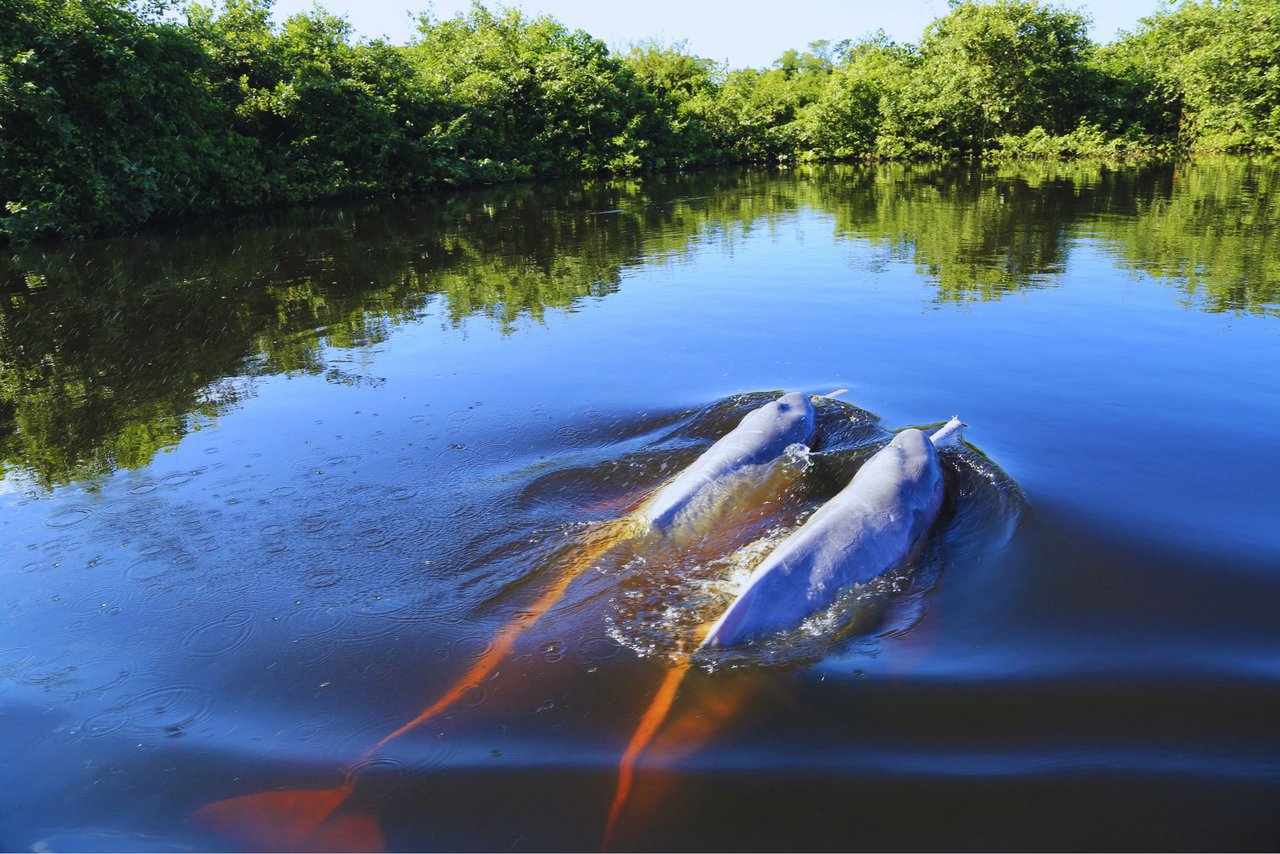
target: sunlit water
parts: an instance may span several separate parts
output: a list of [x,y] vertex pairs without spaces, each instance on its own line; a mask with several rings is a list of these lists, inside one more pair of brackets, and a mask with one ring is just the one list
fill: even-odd
[[[357,785],[339,811],[395,849],[598,849],[622,753],[660,682],[768,550],[839,489],[892,431],[962,417],[967,445],[944,453],[948,506],[925,548],[891,576],[852,591],[791,634],[716,655],[699,653],[647,755],[613,842],[620,849],[1112,848],[1273,848],[1280,843],[1280,506],[1276,432],[1280,417],[1280,166],[1230,159],[1178,167],[840,168],[507,188],[365,208],[297,210],[172,234],[13,250],[0,312],[0,846],[7,850],[212,850],[236,843],[190,819],[205,804],[258,792]],[[589,542],[777,390],[825,391],[851,389],[819,404],[819,440],[781,462],[780,490],[692,542],[636,535],[599,554],[485,680],[437,718],[367,753],[448,689]]]

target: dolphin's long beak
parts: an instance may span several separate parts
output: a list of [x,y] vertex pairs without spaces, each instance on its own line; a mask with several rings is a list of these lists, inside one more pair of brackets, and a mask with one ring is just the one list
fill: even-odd
[[960,421],[959,416],[953,416],[945,425],[933,433],[930,437],[931,442],[937,447],[947,444],[953,444],[959,440],[961,429],[967,425]]

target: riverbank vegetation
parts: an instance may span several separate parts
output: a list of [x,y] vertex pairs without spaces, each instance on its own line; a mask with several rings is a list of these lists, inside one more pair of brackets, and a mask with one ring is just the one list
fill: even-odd
[[446,21],[423,15],[408,46],[354,38],[349,23],[318,8],[274,25],[269,0],[227,0],[216,8],[192,4],[181,13],[143,0],[11,0],[0,20],[0,238],[12,241],[124,231],[142,224],[227,210],[547,176],[622,174],[746,162],[1165,155],[1190,151],[1280,151],[1280,0],[1190,0],[1162,9],[1111,45],[1093,44],[1082,13],[1032,0],[957,1],[912,44],[896,44],[881,34],[786,51],[767,69],[730,69],[676,45],[643,42],[618,55],[586,32],[570,30],[552,18],[480,6]]

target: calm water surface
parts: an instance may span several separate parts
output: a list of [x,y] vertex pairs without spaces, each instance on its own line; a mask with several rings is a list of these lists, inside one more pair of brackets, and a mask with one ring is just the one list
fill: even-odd
[[[834,492],[891,431],[963,417],[968,447],[948,454],[949,512],[923,555],[884,584],[857,591],[795,636],[694,666],[641,764],[612,845],[620,849],[1275,848],[1280,842],[1280,454],[1280,165],[1226,159],[1176,167],[1041,166],[840,168],[507,188],[370,208],[315,209],[262,216],[198,232],[11,250],[0,307],[0,841],[5,850],[207,850],[285,845],[191,819],[205,804],[261,793],[353,787],[310,839],[421,850],[598,849],[624,747],[694,631],[759,557]],[[592,538],[779,389],[822,393],[841,386],[849,394],[821,404],[817,454],[792,460],[786,490],[695,544],[636,539],[599,554],[480,684],[437,717],[369,753],[493,650],[495,633],[562,579]]]

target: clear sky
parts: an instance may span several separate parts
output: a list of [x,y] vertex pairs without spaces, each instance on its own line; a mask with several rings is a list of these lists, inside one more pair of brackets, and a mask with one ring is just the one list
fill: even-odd
[[[787,48],[802,48],[813,40],[856,38],[882,28],[894,41],[916,42],[929,21],[948,12],[947,0],[787,0],[783,2],[712,0],[522,0],[500,4],[491,0],[486,5],[514,5],[531,14],[548,13],[572,29],[581,28],[617,49],[642,38],[657,37],[669,42],[686,39],[692,52],[715,60],[728,60],[732,67],[767,66]],[[407,42],[413,30],[409,13],[431,10],[437,18],[448,18],[470,7],[470,0],[323,0],[325,8],[346,16],[360,36],[384,36],[396,43]],[[1056,4],[1085,11],[1094,19],[1093,40],[1103,43],[1111,41],[1117,30],[1133,28],[1139,19],[1158,10],[1161,0],[1058,0]],[[280,22],[293,13],[311,8],[314,0],[276,0],[275,19]]]

